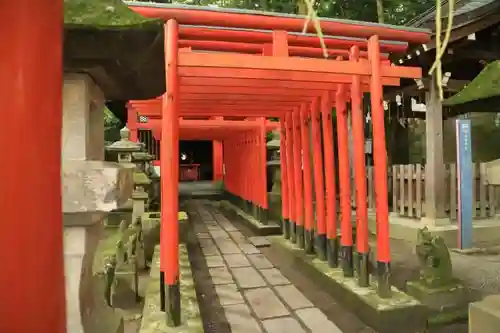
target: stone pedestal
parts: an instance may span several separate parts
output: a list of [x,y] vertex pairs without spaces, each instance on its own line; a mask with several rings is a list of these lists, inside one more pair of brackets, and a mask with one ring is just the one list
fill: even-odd
[[419,281],[407,282],[407,293],[417,299],[424,305],[433,310],[440,311],[454,311],[461,308],[466,309],[467,304],[467,292],[465,287],[458,282],[452,283],[446,286],[432,287],[427,286]]
[[64,256],[66,280],[67,314],[67,331],[73,333],[118,333],[123,332],[123,320],[106,302],[105,292],[108,287],[104,275],[93,275],[93,261],[103,228],[103,220],[108,212],[121,206],[132,195],[132,169],[127,169],[115,163],[95,161],[64,160],[63,165],[63,206],[64,228]]
[[477,302],[471,303],[469,307],[469,333],[498,333],[500,330],[500,295],[492,295],[486,297],[482,300]]

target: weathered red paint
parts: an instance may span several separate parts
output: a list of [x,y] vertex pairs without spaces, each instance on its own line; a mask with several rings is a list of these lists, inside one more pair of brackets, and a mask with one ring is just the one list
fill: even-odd
[[324,163],[325,181],[326,203],[327,223],[326,221],[327,235],[327,239],[337,239],[337,220],[336,193],[335,170],[334,139],[332,121],[332,107],[328,93],[321,96],[321,113],[323,133],[324,153],[325,159]]
[[[362,106],[362,97],[360,77],[355,75],[352,79],[351,90],[351,113],[354,161],[355,194],[356,200],[356,223],[357,227],[356,236],[356,245],[358,253],[368,253],[369,249],[368,240],[368,226],[367,203],[367,190],[366,177],[365,154],[364,148],[365,144],[364,131],[364,118]],[[351,61],[358,61],[359,57],[359,50],[356,46],[351,49]]]
[[348,134],[348,118],[345,95],[344,94],[345,84],[337,90],[336,109],[335,113],[337,122],[338,159],[340,197],[340,203],[341,221],[340,225],[341,233],[341,246],[352,246],[353,242],[352,238],[351,219],[351,205],[350,176]]
[[374,167],[376,205],[377,235],[377,249],[376,254],[378,262],[390,263],[390,251],[389,234],[387,184],[387,154],[385,138],[384,115],[384,111],[382,103],[382,86],[380,81],[379,50],[379,41],[377,36],[372,36],[369,41],[369,46],[370,60],[372,69],[371,102],[373,133],[373,145]]
[[296,206],[295,175],[295,169],[299,167],[299,165],[295,164],[294,150],[295,152],[294,143],[294,136],[292,116],[290,113],[285,116],[286,144],[286,154],[287,172],[288,194],[288,210],[290,218],[291,227],[293,227],[297,222]]
[[299,226],[303,226],[304,222],[303,217],[303,210],[304,206],[303,195],[303,188],[302,173],[303,169],[302,156],[301,133],[300,128],[300,113],[295,111],[292,115],[293,151],[294,176],[295,202],[295,223]]
[[309,105],[303,104],[300,110],[300,129],[302,152],[303,176],[304,204],[304,226],[306,231],[312,231],[314,218],[313,207],[312,184],[311,159],[310,145],[309,116]]
[[134,142],[138,142],[138,129],[137,124],[138,126],[138,121],[137,117],[138,117],[136,110],[129,104],[127,106],[127,128],[129,129],[130,133],[130,140]]
[[178,77],[177,72],[178,66],[178,23],[174,20],[169,20],[165,26],[165,42],[166,54],[165,58],[167,90],[164,97],[163,109],[161,123],[162,140],[161,145],[161,191],[162,195],[161,206],[161,235],[160,268],[165,275],[165,283],[168,285],[173,285],[179,282],[178,223],[178,190],[179,168],[179,124],[178,120],[179,116],[179,102]]
[[52,333],[66,333],[65,302],[65,286],[63,256],[63,231],[61,189],[62,84],[62,42],[63,2],[59,0],[43,0],[39,1],[19,0],[12,2],[4,1],[0,2],[0,36],[4,46],[0,55],[0,92],[2,99],[2,136],[7,139],[17,138],[15,144],[5,144],[2,153],[5,158],[0,171],[0,210],[2,214],[2,238],[0,242],[4,271],[0,278],[0,332],[19,333],[29,332]]
[[289,139],[286,132],[286,118],[282,117],[280,120],[280,164],[281,186],[282,211],[281,215],[283,220],[287,220],[290,219],[289,206],[290,205],[288,178],[289,169],[290,167],[287,162],[288,158],[287,147]]
[[321,116],[320,111],[319,98],[315,98],[311,105],[311,121],[313,156],[314,183],[316,203],[317,236],[326,235],[325,204],[325,186],[323,174],[323,165],[321,133]]

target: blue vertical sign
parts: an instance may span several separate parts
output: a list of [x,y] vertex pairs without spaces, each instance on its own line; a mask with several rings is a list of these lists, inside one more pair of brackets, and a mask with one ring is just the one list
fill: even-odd
[[472,194],[473,188],[472,160],[471,133],[471,121],[468,119],[456,119],[457,158],[458,192],[458,238],[459,236],[458,243],[460,249],[472,248],[472,226],[473,198]]

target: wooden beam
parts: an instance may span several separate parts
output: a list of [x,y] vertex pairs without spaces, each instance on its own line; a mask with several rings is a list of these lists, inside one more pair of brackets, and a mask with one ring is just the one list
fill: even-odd
[[[242,54],[190,53],[186,52],[181,54],[179,58],[179,67],[207,67],[212,69],[216,68],[247,69],[268,70],[281,72],[292,71],[296,71],[310,73],[323,73],[357,75],[369,76],[371,72],[369,61],[350,62],[352,61],[337,60],[315,59],[284,57],[266,57]],[[420,68],[414,67],[408,67],[385,65],[381,65],[381,77],[405,78],[420,78],[422,73]],[[302,80],[308,80],[306,75]]]

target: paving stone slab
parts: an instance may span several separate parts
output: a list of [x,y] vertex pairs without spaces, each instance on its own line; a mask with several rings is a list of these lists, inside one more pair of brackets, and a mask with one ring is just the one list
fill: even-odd
[[237,254],[241,253],[241,252],[238,246],[232,241],[228,240],[223,240],[225,241],[221,241],[217,244],[220,250],[223,254]]
[[284,317],[282,318],[277,318],[264,320],[262,323],[267,333],[307,333],[301,326],[295,318],[289,317]]
[[324,332],[333,333],[344,333],[333,323],[317,308],[307,308],[294,311],[296,314],[303,323],[310,329],[312,333],[320,333]]
[[264,319],[283,316],[289,315],[289,312],[270,288],[257,288],[255,289],[251,289],[244,291],[244,296],[248,301],[252,310],[253,310],[259,319]]
[[233,277],[226,267],[218,267],[216,268],[209,268],[209,273],[212,279],[212,281],[214,285],[218,285],[229,284],[234,283]]
[[238,285],[243,289],[263,287],[268,286],[264,280],[261,276],[257,271],[257,270],[252,267],[244,267],[240,268],[236,268],[230,269]]
[[275,289],[278,294],[285,302],[293,310],[310,307],[313,307],[313,305],[295,286],[290,284],[291,285],[277,286],[276,285]]
[[259,249],[258,249],[254,246],[252,244],[248,244],[244,243],[245,244],[238,244],[238,245],[242,252],[248,255],[255,254],[259,254],[261,253]]
[[226,240],[230,240],[230,238],[229,234],[225,231],[221,229],[217,230],[209,230],[210,235],[211,235],[216,241],[220,239]]
[[261,269],[272,268],[274,267],[272,263],[262,254],[251,254],[246,257],[250,260],[250,261],[257,269]]
[[196,235],[197,238],[200,239],[210,239],[211,237],[211,235],[207,232],[197,232]]
[[273,286],[284,285],[290,284],[289,280],[283,276],[279,270],[275,268],[270,268],[268,269],[263,269],[259,270],[269,284]]
[[215,242],[210,238],[206,238],[204,239],[199,239],[198,241],[199,243],[201,248],[211,247],[215,247]]
[[221,255],[215,255],[213,256],[208,256],[205,258],[207,267],[209,268],[224,267],[225,267],[225,263]]
[[229,234],[234,241],[238,244],[249,244],[248,240],[246,238],[241,232],[237,231],[228,231]]
[[267,238],[268,237],[262,236],[255,236],[253,237],[248,237],[249,242],[258,248],[261,247],[267,247],[271,245],[271,244]]
[[227,284],[225,285],[219,285],[215,286],[215,289],[219,299],[220,303],[222,306],[238,304],[244,304],[244,300],[242,295],[238,290],[236,284]]
[[223,307],[225,314],[227,320],[231,328],[231,333],[262,333],[262,331],[256,320],[252,317],[249,308],[244,304],[236,304],[234,305],[228,305]]
[[245,267],[251,266],[250,262],[248,260],[245,255],[241,254],[228,254],[223,256],[227,264],[230,268]]
[[206,225],[208,231],[210,232],[211,231],[220,231],[224,230],[217,224],[215,225],[209,224]]
[[201,224],[195,224],[193,228],[196,233],[202,233],[207,232],[207,229],[205,225]]
[[209,256],[220,255],[220,253],[215,245],[207,247],[203,247],[201,248],[204,256],[206,257]]

